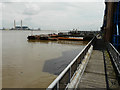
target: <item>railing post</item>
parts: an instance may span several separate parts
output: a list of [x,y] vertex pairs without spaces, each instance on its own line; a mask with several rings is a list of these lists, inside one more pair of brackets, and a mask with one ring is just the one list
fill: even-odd
[[60,86],[59,88],[59,80],[57,83],[57,90],[59,90]]
[[119,68],[119,54],[117,52],[117,58],[116,56],[117,60],[116,58],[118,66]]
[[78,58],[76,61],[76,71],[78,66],[78,61],[79,57]]
[[69,75],[69,82],[70,84],[71,76],[71,68],[70,66]]
[[[118,53],[118,59],[117,57],[118,63],[118,68],[120,68],[120,57]],[[120,72],[118,75],[118,80],[120,86]]]
[[118,54],[118,57],[119,67],[120,69],[120,56]]

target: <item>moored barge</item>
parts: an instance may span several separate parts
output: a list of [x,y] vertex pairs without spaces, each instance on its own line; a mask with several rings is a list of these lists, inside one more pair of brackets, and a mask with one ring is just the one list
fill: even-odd
[[55,40],[53,41],[62,40],[69,40],[76,41],[80,41],[84,39],[83,37],[64,37],[56,35],[32,35],[27,37],[29,41],[30,40]]

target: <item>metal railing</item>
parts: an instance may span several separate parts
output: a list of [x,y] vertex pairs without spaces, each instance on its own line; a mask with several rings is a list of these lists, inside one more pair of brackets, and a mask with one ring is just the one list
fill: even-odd
[[119,82],[120,82],[120,54],[116,49],[111,43],[108,43],[107,46],[108,50],[113,62],[115,69],[116,69]]
[[56,90],[65,89],[72,79],[72,78],[74,75],[79,65],[79,63],[80,65],[84,57],[88,51],[92,44],[93,45],[95,43],[96,37],[94,37],[84,48],[73,60],[61,73],[49,86],[47,89],[48,90]]

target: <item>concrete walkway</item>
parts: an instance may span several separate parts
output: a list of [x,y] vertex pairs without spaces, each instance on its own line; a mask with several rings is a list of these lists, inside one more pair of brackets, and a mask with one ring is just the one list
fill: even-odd
[[103,55],[102,51],[98,50],[93,50],[93,52],[90,59],[88,63],[85,71],[82,77],[80,82],[79,83],[78,88],[106,88],[106,82],[105,78],[104,63]]

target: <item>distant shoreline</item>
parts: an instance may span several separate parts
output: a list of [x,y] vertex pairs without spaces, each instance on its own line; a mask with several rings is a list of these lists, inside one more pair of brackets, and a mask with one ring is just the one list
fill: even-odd
[[62,31],[67,32],[72,30],[38,30],[34,29],[28,30],[16,30],[4,29],[6,30],[1,29],[0,30],[5,31],[56,31],[54,32],[58,31],[58,32]]

